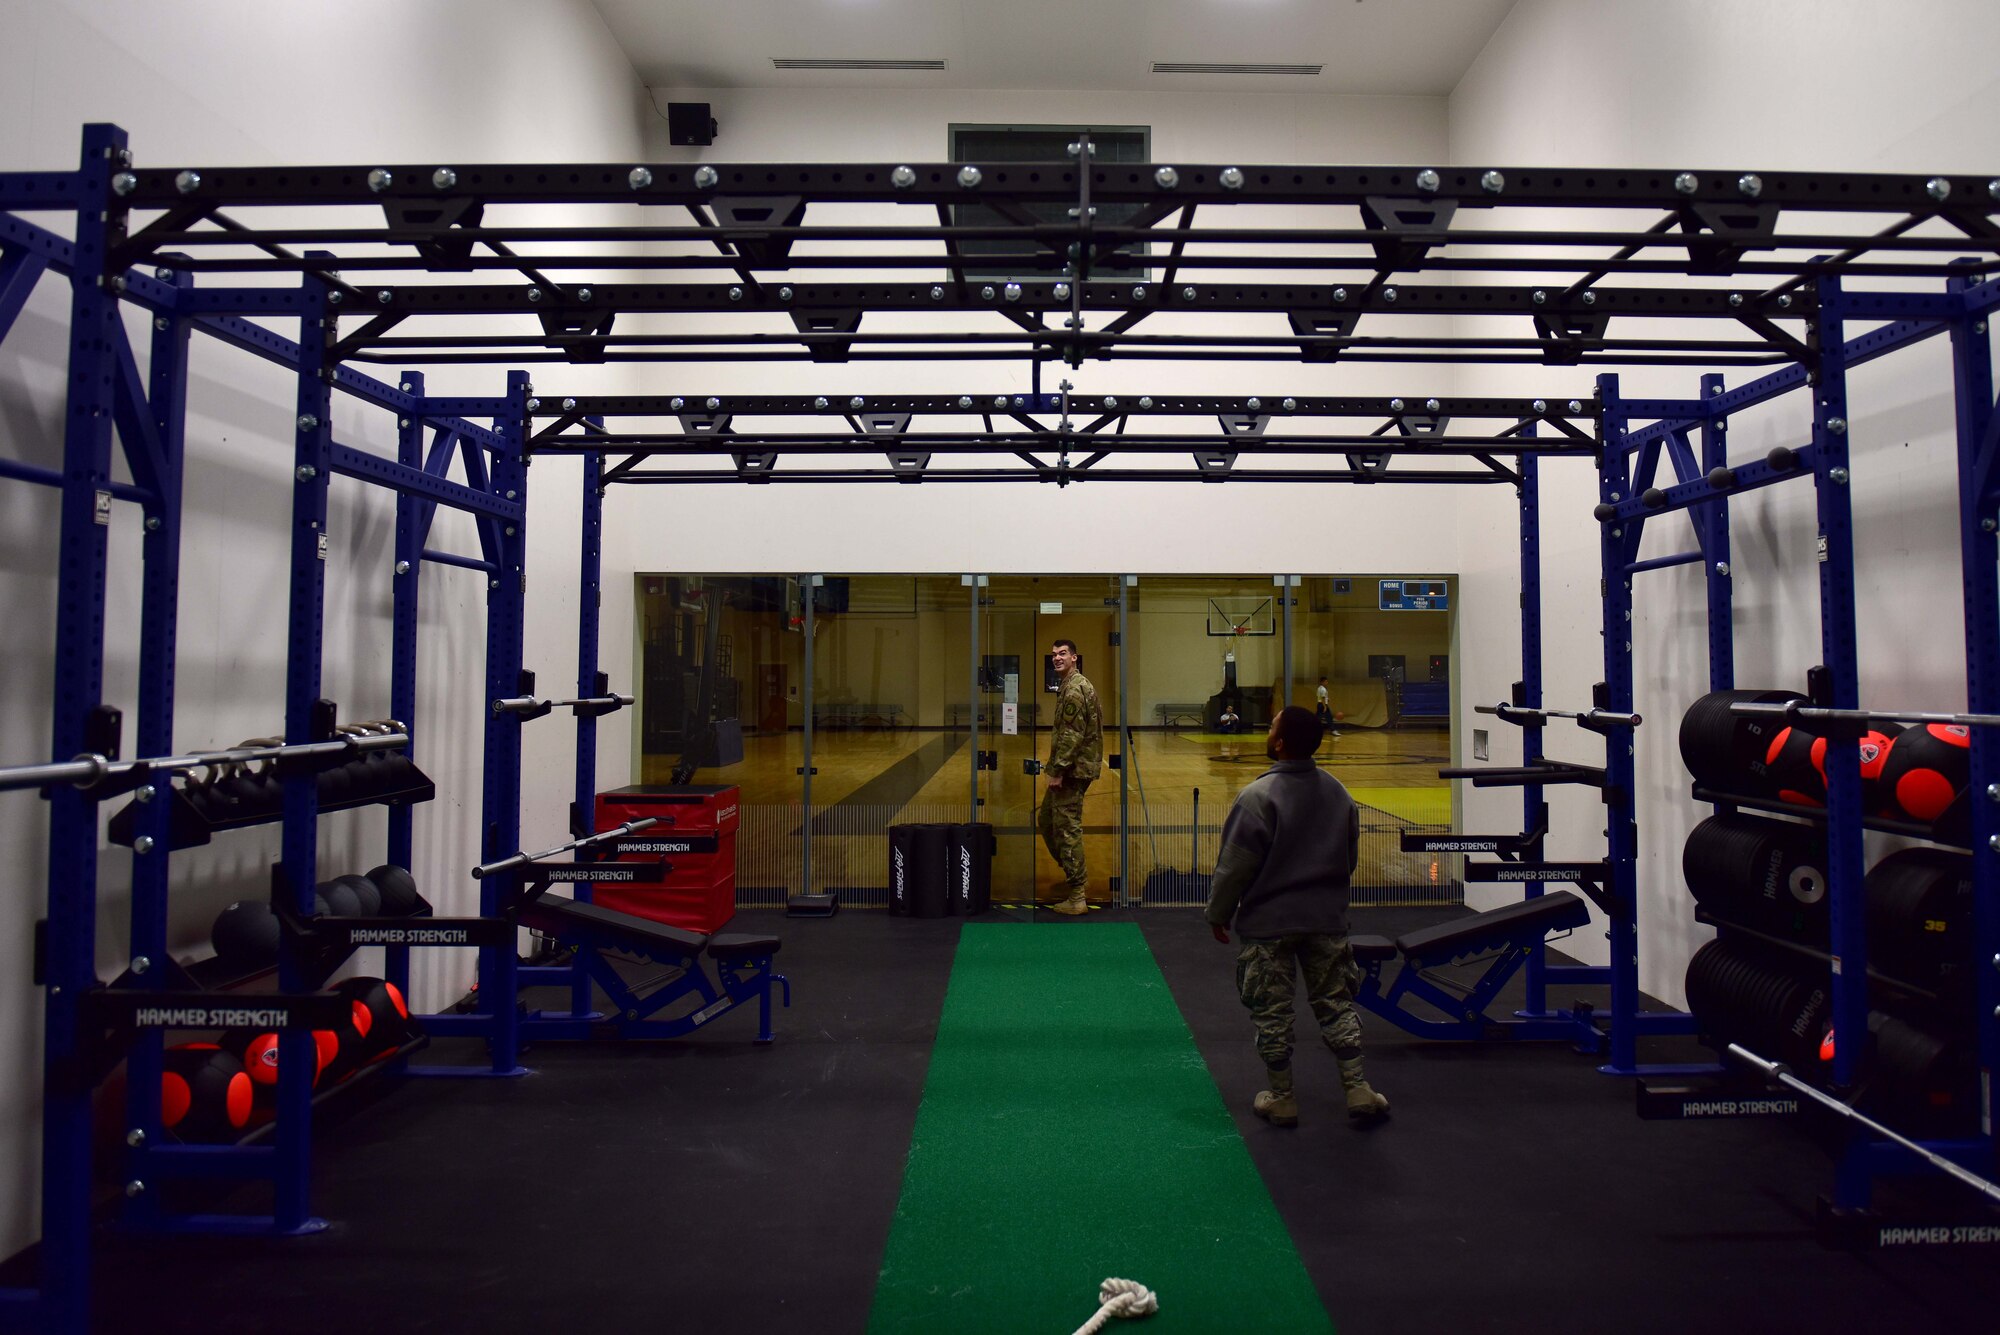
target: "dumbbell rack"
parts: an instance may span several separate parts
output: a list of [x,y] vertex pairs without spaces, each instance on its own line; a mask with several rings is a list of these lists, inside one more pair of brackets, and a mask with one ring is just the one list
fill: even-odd
[[[121,268],[110,259],[123,238],[103,211],[73,202],[105,195],[126,149],[122,130],[86,126],[80,170],[51,176],[58,199],[20,198],[19,180],[9,181],[10,207],[60,207],[76,220],[73,241],[1,214],[0,335],[41,274],[65,275],[70,287],[70,401],[61,474],[9,464],[4,475],[61,488],[53,754],[118,756],[122,720],[103,704],[108,511],[114,500],[137,504],[145,514],[136,754],[172,755],[185,397],[190,336],[199,332],[294,370],[297,381],[284,741],[293,745],[331,740],[335,718],[320,692],[328,488],[335,473],[396,491],[396,561],[388,712],[405,723],[415,721],[419,563],[474,567],[489,576],[488,695],[497,699],[520,691],[527,376],[509,377],[505,411],[487,428],[463,419],[451,402],[427,398],[419,372],[389,384],[341,367],[329,356],[334,316],[326,276],[310,272],[275,305],[299,317],[300,339],[291,342],[238,315],[273,305],[274,291],[194,294],[191,274]],[[0,1316],[53,1330],[81,1331],[87,1323],[92,1202],[92,1072],[103,1070],[102,1024],[130,1034],[124,1206],[127,1223],[140,1228],[284,1234],[323,1228],[309,1208],[311,1024],[326,1023],[292,951],[279,960],[280,1003],[296,1022],[281,1032],[277,1117],[269,1145],[183,1146],[168,1143],[159,1122],[163,1028],[150,1026],[134,1001],[138,977],[183,982],[167,953],[171,801],[145,801],[134,808],[130,971],[107,994],[94,966],[100,803],[118,791],[63,783],[50,787],[49,914],[40,949],[46,1009],[41,1287],[0,1294]],[[317,781],[308,771],[286,779],[277,881],[292,897],[294,916],[309,917],[317,877]],[[484,825],[494,857],[518,845],[519,718],[498,712],[488,719]],[[269,1180],[275,1197],[270,1216],[168,1216],[159,1186],[172,1178]],[[397,416],[398,459],[392,462],[334,442],[330,408],[335,390]],[[479,519],[481,559],[427,549],[430,519],[439,504],[467,511]],[[152,315],[150,359],[142,380],[119,313],[127,302]],[[406,804],[388,812],[387,862],[410,865],[413,815]],[[514,952],[508,942],[482,951],[482,975],[501,977],[486,996],[499,1000]],[[210,994],[175,992],[224,1017],[247,1002]],[[387,949],[389,980],[408,988],[408,947]],[[503,1024],[493,1024],[496,1066],[515,1066]],[[114,424],[134,482],[112,478]],[[587,635],[581,692],[594,685],[595,635]],[[454,458],[463,462],[467,482],[448,478]]]
[[[1810,478],[1816,499],[1822,664],[1813,704],[1841,710],[1860,710],[1846,377],[1849,368],[1938,334],[1949,335],[1953,363],[1968,712],[1992,715],[2000,705],[2000,577],[1996,577],[1996,460],[1990,443],[1996,419],[1987,318],[2000,302],[2000,282],[1949,277],[1942,293],[1847,293],[1836,275],[1799,280],[1816,298],[1810,333],[1811,367],[1795,366],[1729,390],[1719,374],[1702,376],[1699,397],[1675,408],[1647,405],[1656,421],[1636,427],[1611,375],[1598,378],[1607,445],[1599,477],[1607,678],[1630,699],[1633,576],[1649,569],[1699,563],[1707,593],[1710,691],[1735,687],[1729,498],[1738,492]],[[2000,1162],[1990,1104],[1992,1073],[2000,1067],[2000,742],[1988,728],[1972,729],[1969,846],[1974,865],[1977,1050],[1985,1106],[1981,1134],[1964,1140],[1922,1142],[1929,1151],[1992,1179]],[[1828,737],[1826,824],[1834,1031],[1843,1035],[1866,1034],[1869,1008],[1862,837],[1865,826],[1858,748],[1852,732]],[[1726,455],[1730,416],[1807,386],[1812,390],[1810,443],[1732,467]],[[1864,1216],[1879,1178],[1930,1171],[1928,1165],[1891,1143],[1855,1135],[1841,1157],[1825,1217],[1834,1227]],[[1636,554],[1648,518],[1685,511],[1697,545],[1686,552],[1641,561]],[[1830,1074],[1835,1091],[1854,1088],[1865,1043],[1837,1043]],[[1697,789],[1718,811],[1753,804]],[[1847,321],[1892,321],[1848,339]],[[1669,460],[1676,481],[1656,484],[1661,457]],[[1898,827],[1896,833],[1926,837],[1925,831]]]

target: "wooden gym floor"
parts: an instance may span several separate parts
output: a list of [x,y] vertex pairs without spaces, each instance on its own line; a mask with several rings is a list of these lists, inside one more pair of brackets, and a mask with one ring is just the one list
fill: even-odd
[[[886,886],[886,827],[892,823],[966,820],[971,784],[968,733],[960,729],[816,729],[814,736],[812,879],[814,889]],[[1400,852],[1399,835],[1409,829],[1448,830],[1452,824],[1452,790],[1436,771],[1451,764],[1451,737],[1445,728],[1345,729],[1324,741],[1316,759],[1343,780],[1364,809],[1363,863],[1355,879],[1382,903],[1450,903],[1460,898],[1435,858]],[[1230,736],[1193,730],[1134,730],[1128,770],[1131,834],[1127,855],[1134,890],[1160,870],[1204,872],[1212,868],[1220,826],[1236,794],[1267,767],[1262,733]],[[701,772],[700,781],[738,785],[744,820],[738,843],[739,903],[782,903],[782,893],[799,889],[802,732],[746,736],[742,764]],[[1002,903],[1061,898],[1061,877],[1033,834],[1042,781],[1023,772],[1023,760],[1047,756],[1047,732],[1002,737],[982,729],[980,747],[998,752],[998,768],[980,773],[981,817],[997,827],[994,898]],[[1106,769],[1085,798],[1085,855],[1092,901],[1109,901],[1119,865],[1120,784],[1117,772]],[[642,773],[647,783],[668,782],[673,756],[646,756]],[[1162,902],[1157,878],[1146,902]]]

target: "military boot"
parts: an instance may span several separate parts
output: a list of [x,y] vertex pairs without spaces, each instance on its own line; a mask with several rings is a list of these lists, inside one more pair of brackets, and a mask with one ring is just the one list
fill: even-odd
[[1349,1118],[1358,1121],[1374,1121],[1387,1117],[1390,1105],[1386,1097],[1372,1089],[1365,1079],[1361,1057],[1338,1059],[1339,1072],[1345,1093]]
[[1295,1095],[1292,1070],[1287,1068],[1283,1070],[1266,1070],[1270,1088],[1257,1093],[1253,1100],[1253,1111],[1275,1127],[1295,1127],[1298,1120],[1298,1107]]
[[1088,902],[1084,889],[1080,887],[1071,887],[1067,898],[1053,903],[1049,906],[1053,912],[1071,916],[1081,916],[1088,912]]

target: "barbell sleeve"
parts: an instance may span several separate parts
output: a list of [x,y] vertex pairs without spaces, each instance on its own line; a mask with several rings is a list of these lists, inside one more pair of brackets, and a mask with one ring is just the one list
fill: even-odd
[[114,763],[98,753],[85,753],[68,762],[53,762],[0,768],[0,790],[37,787],[53,784],[73,784],[86,787],[99,781],[113,771]]

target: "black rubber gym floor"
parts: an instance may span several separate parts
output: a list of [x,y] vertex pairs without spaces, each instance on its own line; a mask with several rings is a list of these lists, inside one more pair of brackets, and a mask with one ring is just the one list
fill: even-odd
[[[314,1208],[334,1222],[325,1234],[292,1240],[134,1237],[106,1231],[95,1256],[96,1328],[108,1332],[547,1332],[553,1329],[850,1332],[864,1329],[958,935],[957,925],[852,911],[829,921],[743,913],[738,929],[780,931],[795,997],[768,1049],[752,1045],[753,1016],[729,1016],[689,1040],[660,1044],[547,1044],[527,1054],[536,1074],[519,1080],[380,1081],[322,1117],[316,1136]],[[1213,943],[1196,913],[1162,910],[1136,916],[1336,1327],[1349,1335],[1446,1329],[1559,1332],[1773,1329],[1816,1332],[1991,1329],[2000,1298],[1990,1250],[1852,1256],[1822,1249],[1811,1234],[1811,1199],[1832,1182],[1828,1157],[1795,1129],[1763,1122],[1645,1123],[1634,1115],[1631,1082],[1596,1074],[1592,1060],[1561,1046],[1427,1044],[1369,1022],[1370,1078],[1394,1100],[1394,1120],[1369,1132],[1346,1125],[1331,1057],[1300,1043],[1301,1126],[1274,1130],[1247,1110],[1261,1073],[1231,981],[1232,951]],[[1356,930],[1394,934],[1441,916],[1435,911],[1359,910]],[[1173,1276],[1139,1276],[1171,1303]],[[1256,1294],[1244,1293],[1244,1329],[1255,1329]]]

